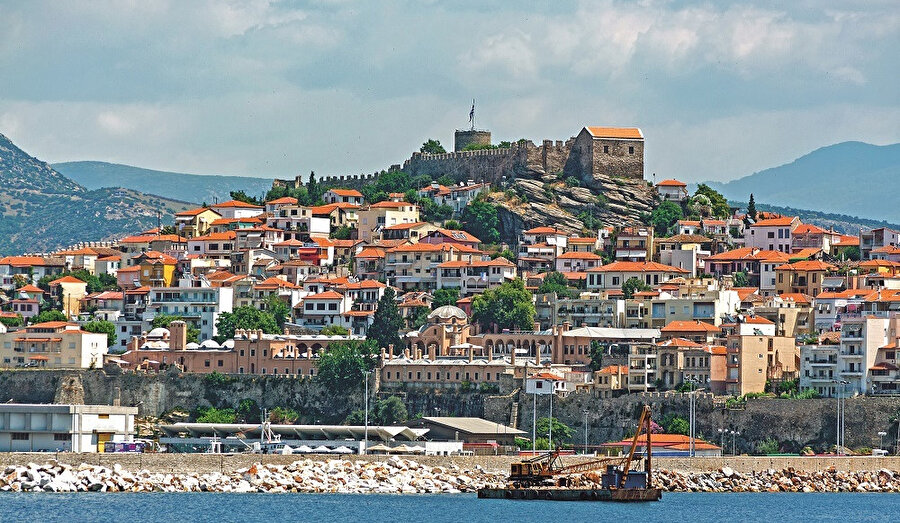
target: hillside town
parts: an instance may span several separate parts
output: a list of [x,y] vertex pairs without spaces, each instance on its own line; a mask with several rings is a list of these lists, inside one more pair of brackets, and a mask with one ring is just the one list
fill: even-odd
[[[116,240],[75,245],[64,250],[0,258],[0,353],[3,368],[83,369],[115,365],[131,371],[160,372],[172,367],[191,373],[315,376],[321,358],[337,345],[366,347],[384,386],[495,389],[504,375],[521,379],[541,373],[555,377],[560,393],[588,388],[607,398],[638,392],[703,389],[722,397],[783,391],[810,397],[897,394],[900,384],[898,357],[900,334],[900,231],[882,228],[849,235],[786,216],[756,210],[752,197],[744,209],[729,207],[722,196],[702,184],[692,195],[684,182],[669,178],[650,185],[655,208],[641,222],[608,224],[593,220],[580,231],[564,230],[551,221],[522,228],[515,242],[499,242],[493,195],[507,190],[499,183],[440,176],[413,178],[389,171],[362,187],[310,179],[293,187],[276,184],[264,200],[243,195],[176,213],[172,222]],[[595,153],[642,165],[643,136],[639,129],[584,127]],[[476,156],[491,148],[467,145],[452,154]],[[449,156],[424,146],[422,155]],[[395,180],[391,191],[381,180]]]

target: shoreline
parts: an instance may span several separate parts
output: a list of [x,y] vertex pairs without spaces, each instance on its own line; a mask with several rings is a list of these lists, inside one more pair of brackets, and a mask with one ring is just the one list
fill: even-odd
[[[114,463],[110,467],[81,462],[77,465],[51,459],[32,461],[25,464],[0,466],[0,492],[182,492],[392,494],[448,494],[471,493],[486,487],[506,487],[507,470],[489,469],[479,464],[468,467],[452,464],[436,465],[394,456],[382,460],[333,458],[329,459],[304,459],[297,456],[278,456],[293,459],[287,463],[263,463],[258,459],[272,456],[248,455],[257,460],[247,467],[228,472],[161,472]],[[745,473],[726,466],[715,470],[699,472],[685,472],[663,468],[653,469],[654,484],[666,492],[744,493],[749,492],[900,492],[900,470],[883,468],[845,471],[832,466],[820,471],[798,470],[790,467]],[[581,488],[599,488],[599,474],[595,471],[571,476],[572,485]]]

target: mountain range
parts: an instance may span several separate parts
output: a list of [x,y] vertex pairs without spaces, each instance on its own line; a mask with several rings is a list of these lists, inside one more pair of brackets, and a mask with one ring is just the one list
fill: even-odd
[[77,183],[89,189],[98,189],[108,187],[123,187],[146,193],[155,194],[174,199],[189,199],[196,203],[226,201],[230,199],[229,191],[242,191],[251,196],[261,196],[272,187],[272,179],[241,176],[209,175],[189,174],[154,170],[126,165],[94,161],[76,161],[53,164],[55,170]]
[[900,208],[894,199],[900,190],[900,143],[882,146],[850,141],[822,147],[787,164],[761,171],[726,183],[712,182],[707,183],[730,200],[746,203],[752,193],[756,202],[802,209],[814,209],[827,212],[900,223]]
[[29,155],[16,146],[5,136],[0,134],[0,201],[0,255],[17,254],[25,252],[45,252],[85,241],[105,240],[141,232],[156,226],[158,218],[164,223],[171,223],[173,213],[193,207],[190,203],[143,193],[132,189],[110,187],[91,190],[66,177],[47,164]]

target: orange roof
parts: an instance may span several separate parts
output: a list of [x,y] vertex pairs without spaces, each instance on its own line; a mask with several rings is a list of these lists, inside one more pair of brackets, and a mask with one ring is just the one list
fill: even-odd
[[743,323],[747,324],[770,325],[774,325],[774,322],[762,317],[756,316],[749,317],[745,317],[742,322]]
[[707,257],[705,261],[732,261],[751,260],[760,261],[787,262],[790,258],[788,254],[777,251],[760,250],[750,247],[743,247],[736,249],[720,253]]
[[337,209],[359,209],[358,205],[348,203],[344,202],[336,202],[338,203],[327,204],[319,206],[310,207],[310,210],[313,215],[317,215],[330,214]]
[[385,258],[385,252],[383,249],[374,247],[365,247],[356,257],[357,259],[362,258]]
[[737,291],[738,295],[740,301],[744,301],[748,297],[754,294],[758,293],[758,288],[752,287],[734,287],[730,290]]
[[350,189],[330,189],[327,191],[339,196],[356,197],[363,197],[362,193],[356,190]]
[[789,226],[798,218],[794,217],[779,217],[777,218],[771,218],[758,221],[751,226],[754,227],[761,227],[784,226]]
[[594,137],[599,138],[628,139],[643,139],[642,131],[638,128],[626,128],[604,127],[589,126],[584,128]]
[[617,261],[606,265],[589,269],[588,272],[665,272],[688,273],[689,271],[679,268],[655,262],[637,262]]
[[558,229],[554,227],[544,226],[540,226],[528,230],[523,232],[523,234],[562,234]]
[[370,208],[392,208],[411,207],[415,207],[414,205],[407,202],[382,201],[371,205],[370,204]]
[[211,210],[205,207],[198,208],[187,210],[175,213],[175,216],[195,216],[200,214],[209,210]]
[[685,187],[688,185],[686,183],[679,181],[675,179],[667,179],[658,183],[657,186],[683,187]]
[[245,217],[243,218],[220,218],[216,219],[210,223],[211,226],[226,225],[234,223],[242,223],[259,224],[263,221],[256,217]]
[[807,295],[800,293],[785,293],[777,296],[783,301],[789,301],[800,304],[811,304],[810,299]]
[[841,235],[839,241],[833,245],[840,246],[858,246],[860,243],[858,236],[845,235]]
[[173,234],[166,235],[142,235],[130,236],[119,240],[119,243],[148,243],[156,241],[168,241],[178,243],[187,242],[186,238]]
[[132,266],[130,267],[125,267],[118,269],[117,273],[119,274],[133,272],[139,272],[141,267],[137,266]]
[[677,320],[671,322],[661,329],[661,332],[700,332],[717,333],[721,331],[719,327],[700,321],[683,321]]
[[887,289],[883,289],[879,291],[873,291],[865,297],[865,302],[893,302],[900,301],[900,290]]
[[300,246],[304,246],[305,242],[295,239],[292,239],[276,243],[273,244],[273,247],[279,247]]
[[383,283],[376,280],[369,279],[365,279],[357,282],[349,282],[340,286],[347,290],[371,289],[384,288],[388,286]]
[[365,311],[363,310],[351,310],[343,313],[342,316],[353,317],[364,317],[374,315],[376,311],[372,310]]
[[593,244],[597,242],[597,238],[587,237],[572,237],[568,239],[568,243],[589,244]]
[[428,222],[418,221],[420,222],[404,223],[398,224],[386,227],[382,230],[402,230],[409,229],[425,225],[433,225]]
[[261,207],[253,204],[236,200],[231,200],[224,202],[215,204],[209,207],[213,208],[237,208],[258,209],[262,209]]
[[611,365],[601,369],[598,373],[601,374],[628,374],[628,367],[623,365],[624,366],[615,365]]
[[558,256],[557,259],[581,259],[598,260],[602,258],[592,252],[581,252],[569,251]]
[[298,286],[292,283],[280,278],[274,277],[270,277],[254,285],[254,288],[263,290],[267,289],[280,288],[299,288]]
[[53,286],[62,283],[86,283],[83,281],[74,277],[68,275],[49,282],[49,285]]
[[657,343],[657,346],[662,347],[689,348],[698,348],[703,347],[697,343],[687,339],[681,338],[674,338],[668,340]]
[[391,248],[386,252],[412,252],[437,251],[441,250],[441,245],[430,244],[424,243],[419,243],[415,244],[406,244]]
[[793,232],[793,234],[822,234],[827,232],[826,230],[814,225],[810,224],[800,224]]
[[58,328],[65,327],[71,325],[77,325],[77,324],[64,321],[49,321],[31,325],[25,328],[29,330],[33,328]]
[[781,265],[775,268],[775,270],[812,271],[828,271],[838,269],[835,266],[818,260],[803,260],[797,262]]
[[264,202],[268,205],[279,205],[284,204],[291,205],[295,205],[299,202],[296,198],[290,197],[285,196],[285,197],[278,198],[270,201]]
[[819,248],[805,248],[795,252],[790,255],[791,259],[803,258],[806,259],[814,256],[823,250]]
[[16,292],[37,293],[43,293],[44,291],[40,288],[34,285],[29,284],[16,289]]
[[326,291],[316,294],[307,296],[304,300],[315,299],[343,299],[344,296],[341,294],[332,290],[328,290],[330,291]]
[[727,352],[727,348],[724,346],[719,345],[715,345],[713,346],[709,346],[708,348],[710,353],[714,355],[725,355]]
[[480,243],[481,240],[468,232],[461,230],[454,230],[442,228],[439,228],[435,231],[429,233],[429,236],[441,235],[449,238],[453,240],[475,243]]
[[104,261],[108,262],[121,261],[121,257],[119,256],[104,256],[106,257],[101,257],[96,261]]
[[530,379],[540,379],[556,381],[563,381],[564,379],[557,375],[547,372],[540,372],[533,375],[529,376]]
[[210,233],[206,235],[193,238],[189,241],[211,241],[234,240],[236,237],[236,231],[226,231],[222,232]]

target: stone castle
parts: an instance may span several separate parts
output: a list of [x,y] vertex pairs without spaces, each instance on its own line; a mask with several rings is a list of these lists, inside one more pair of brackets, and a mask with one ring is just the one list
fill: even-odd
[[[389,170],[402,170],[411,175],[448,175],[457,180],[475,180],[480,182],[499,183],[521,177],[532,178],[536,176],[552,175],[561,178],[575,177],[584,187],[600,190],[601,179],[615,178],[626,182],[643,181],[644,171],[644,136],[639,128],[589,127],[582,129],[576,136],[564,141],[544,140],[539,146],[529,140],[521,140],[506,148],[462,151],[467,144],[490,145],[490,131],[468,130],[456,131],[454,152],[435,154],[416,152],[402,164],[392,165]],[[379,173],[322,177],[319,182],[330,186],[363,184],[376,178]],[[304,183],[299,174],[294,180],[275,180],[274,185],[298,187]]]

